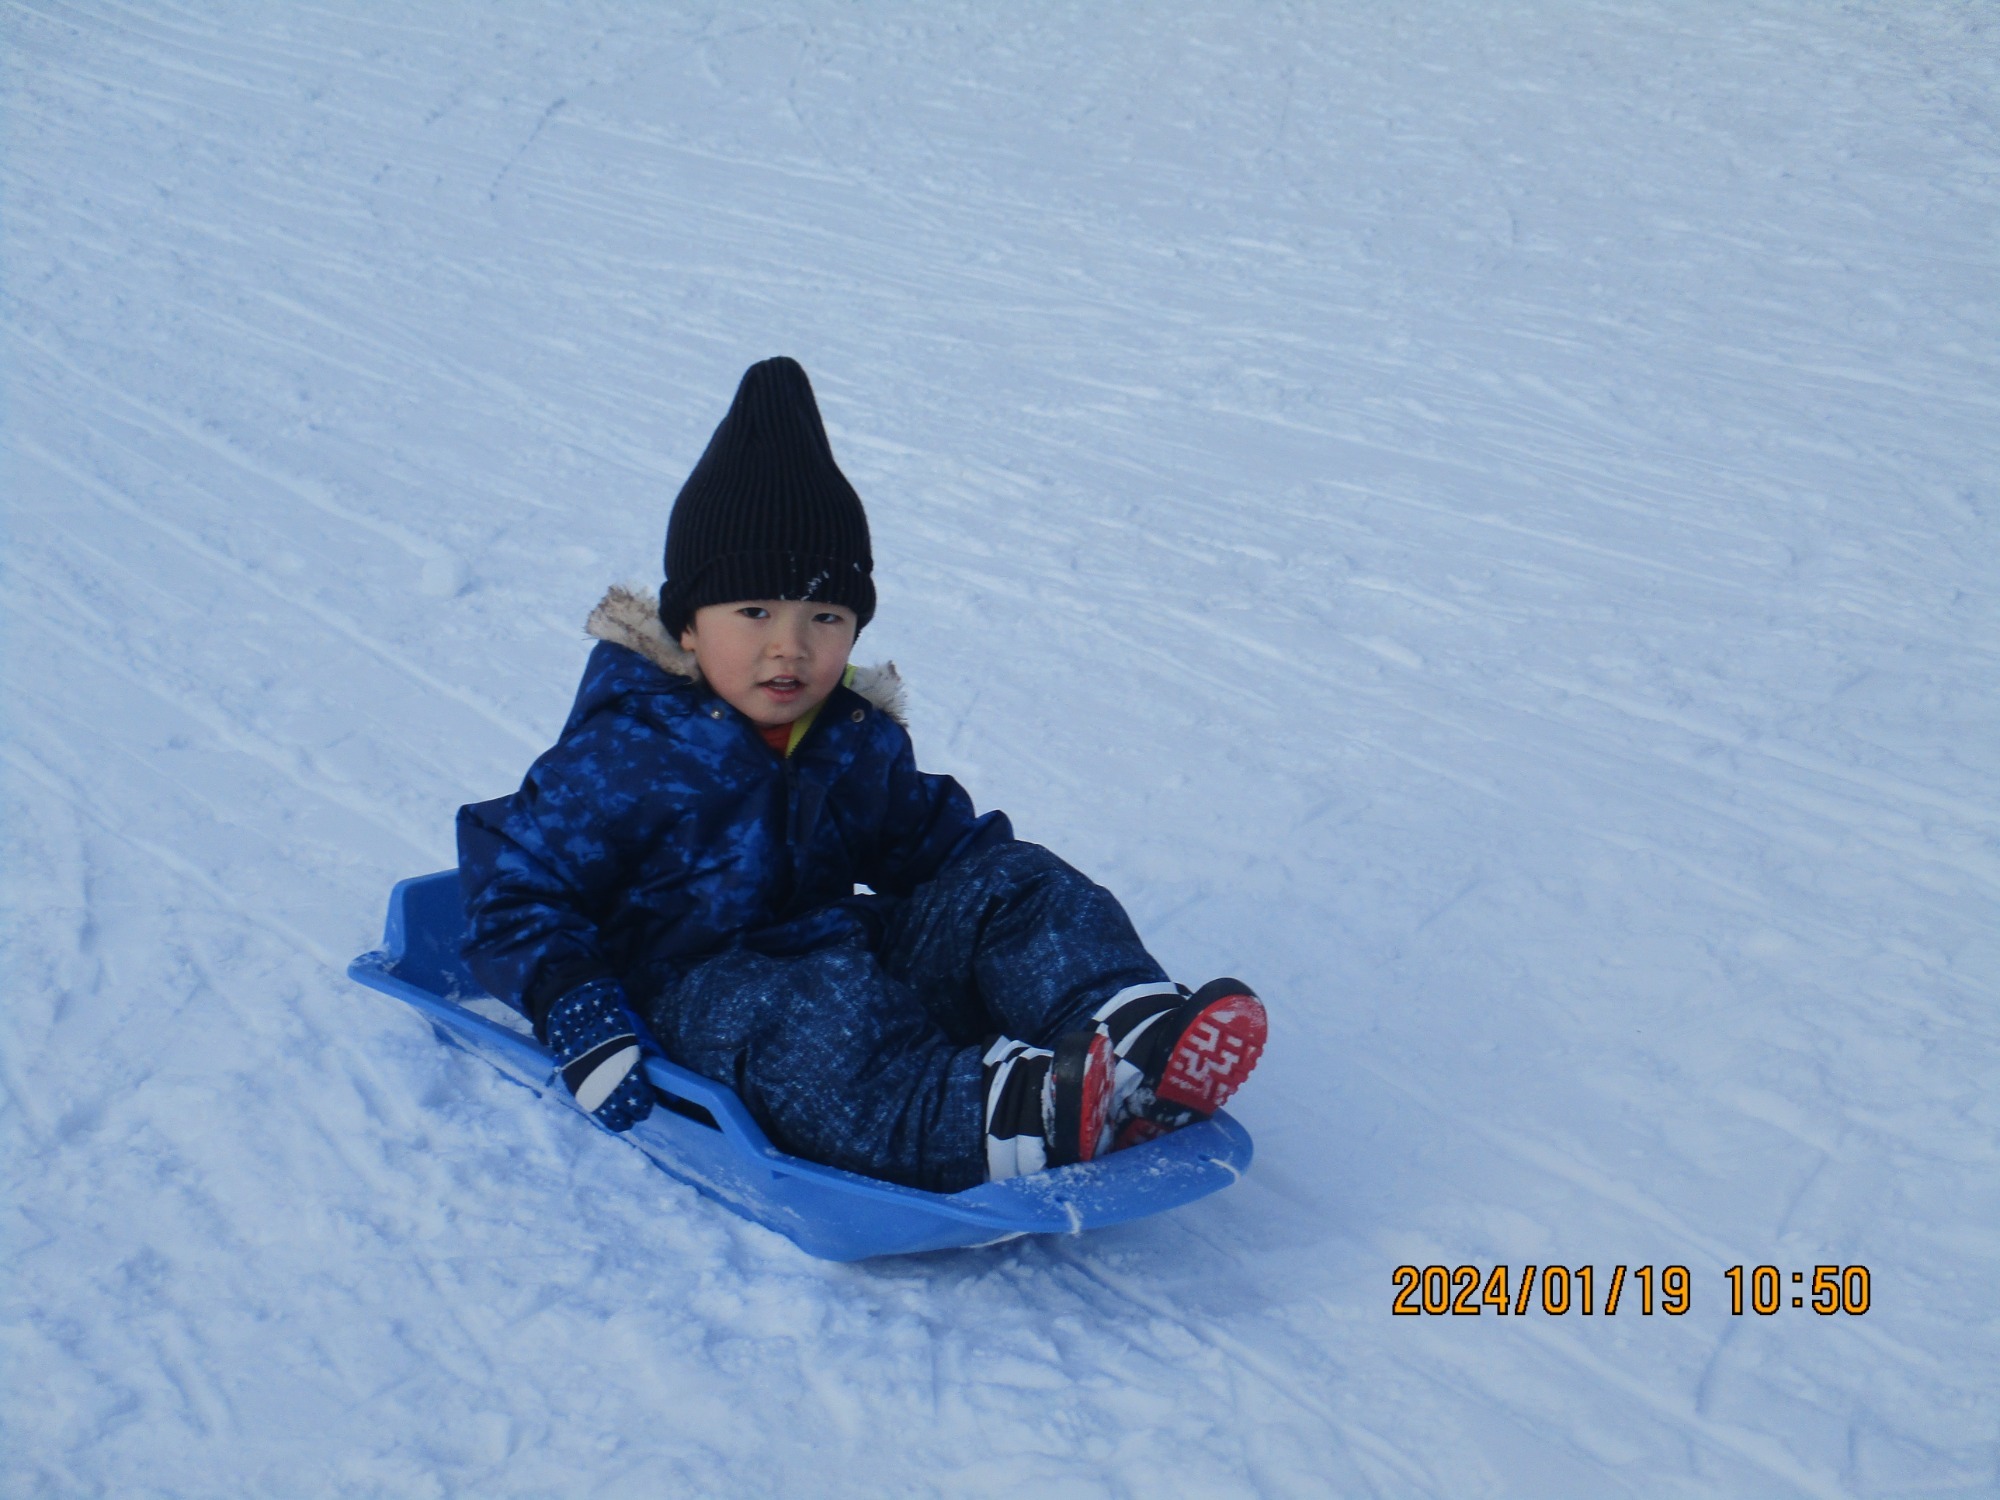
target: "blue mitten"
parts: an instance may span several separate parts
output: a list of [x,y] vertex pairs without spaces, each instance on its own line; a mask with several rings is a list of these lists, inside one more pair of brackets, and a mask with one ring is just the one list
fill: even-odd
[[566,994],[550,1008],[544,1028],[563,1080],[582,1108],[610,1130],[624,1132],[651,1113],[654,1093],[644,1074],[639,1027],[626,1004],[622,988],[614,979],[596,979]]

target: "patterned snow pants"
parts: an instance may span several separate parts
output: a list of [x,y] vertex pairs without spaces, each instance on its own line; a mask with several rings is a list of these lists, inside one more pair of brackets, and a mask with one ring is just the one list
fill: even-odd
[[986,1039],[997,1033],[1046,1047],[1087,1020],[1099,1004],[1127,986],[1165,981],[1117,899],[1041,846],[1016,840],[962,859],[908,897],[879,903],[888,920],[873,946],[858,940],[789,957],[734,950],[705,960],[660,994],[631,996],[669,1056],[692,1070],[733,1087],[775,1143],[792,1154],[935,1192],[956,1191],[986,1180],[981,1063]]

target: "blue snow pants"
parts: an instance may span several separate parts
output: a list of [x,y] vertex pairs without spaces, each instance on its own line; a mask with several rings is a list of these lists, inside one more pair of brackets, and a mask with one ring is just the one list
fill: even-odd
[[775,1143],[792,1154],[914,1187],[949,1193],[986,1181],[982,1078],[984,1043],[996,1033],[1045,1047],[1082,1026],[1101,1003],[1128,986],[1165,981],[1116,898],[1039,845],[1014,840],[964,858],[904,899],[880,898],[880,935],[785,957],[737,949],[708,958],[658,994],[631,996],[669,1056],[697,1073],[732,1086]]

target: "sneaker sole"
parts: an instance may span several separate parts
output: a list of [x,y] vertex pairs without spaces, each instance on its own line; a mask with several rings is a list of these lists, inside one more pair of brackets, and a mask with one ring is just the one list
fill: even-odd
[[[1239,981],[1214,981],[1194,997],[1203,1002],[1176,1042],[1156,1090],[1156,1100],[1169,1107],[1189,1110],[1204,1119],[1223,1106],[1255,1068],[1267,1040],[1268,1020],[1261,1001]],[[1208,999],[1217,988],[1224,992]]]
[[1050,1141],[1049,1165],[1053,1167],[1094,1159],[1104,1136],[1111,1099],[1111,1069],[1114,1056],[1109,1042],[1099,1031],[1069,1033],[1058,1042],[1051,1066],[1054,1073],[1056,1112],[1054,1138]]

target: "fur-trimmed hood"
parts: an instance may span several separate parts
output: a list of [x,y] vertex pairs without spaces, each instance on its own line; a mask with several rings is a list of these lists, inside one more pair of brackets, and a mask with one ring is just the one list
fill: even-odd
[[[668,636],[659,617],[657,595],[646,589],[614,585],[592,611],[584,628],[594,638],[631,650],[667,673],[698,682],[702,680],[695,657]],[[846,685],[900,725],[907,727],[904,687],[893,661],[869,666],[850,666]]]

